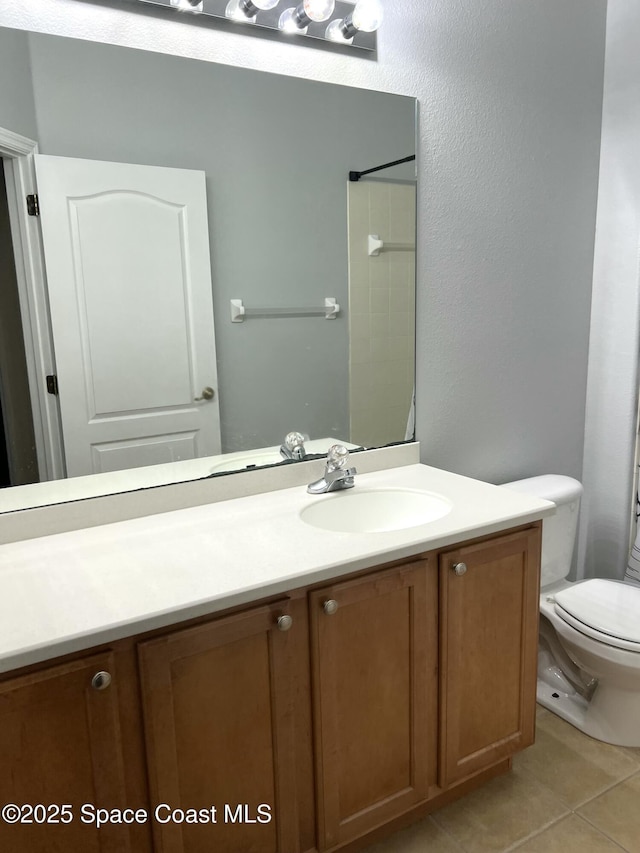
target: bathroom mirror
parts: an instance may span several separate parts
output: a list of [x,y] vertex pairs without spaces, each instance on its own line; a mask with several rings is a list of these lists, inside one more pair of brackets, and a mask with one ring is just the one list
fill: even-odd
[[[7,374],[25,364],[19,341],[6,344],[0,355],[0,388],[7,453],[0,511],[189,479],[280,462],[279,445],[293,429],[307,437],[308,452],[323,452],[334,441],[370,448],[412,438],[412,400],[414,383],[415,197],[415,100],[402,96],[326,84],[86,41],[0,28],[0,114],[0,127],[36,140],[41,154],[57,158],[204,172],[213,304],[216,378],[191,387],[190,408],[205,410],[209,386],[220,417],[217,443],[200,452],[195,441],[145,439],[140,453],[130,440],[125,453],[101,454],[90,448],[94,467],[77,467],[65,484],[34,483],[35,440],[27,449],[18,475],[10,478],[11,459],[17,439],[34,433],[27,423],[16,419]],[[100,305],[120,305],[118,326],[101,331],[107,366],[113,360],[112,386],[133,397],[140,352],[153,367],[153,380],[160,388],[177,361],[160,336],[160,325],[173,326],[175,314],[156,315],[162,285],[146,280],[144,305],[134,299],[129,311],[127,287],[118,276],[99,295]],[[63,323],[54,323],[53,348],[62,353],[75,311],[68,310]],[[9,227],[0,215],[0,245],[6,266],[11,249]],[[65,432],[63,416],[61,457],[71,460],[73,437]],[[144,418],[158,409],[158,401],[144,402],[148,379],[139,402]],[[375,169],[398,160],[407,161],[349,181],[349,172]],[[107,415],[123,413],[116,394]],[[143,212],[132,227],[155,220]],[[57,366],[62,405],[62,355]],[[95,354],[98,348],[91,339],[86,351]],[[159,240],[156,255],[160,257],[166,241]],[[54,287],[54,269],[49,269],[49,287]],[[126,343],[135,327],[135,347]],[[46,210],[40,211],[46,238]]]

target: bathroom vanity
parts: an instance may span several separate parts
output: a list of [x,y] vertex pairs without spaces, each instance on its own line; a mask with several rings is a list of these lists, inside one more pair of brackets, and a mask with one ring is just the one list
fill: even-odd
[[[360,476],[356,489],[338,495],[309,496],[299,487],[2,546],[0,553],[1,618],[0,679],[0,803],[35,806],[20,812],[22,823],[0,822],[0,846],[13,851],[208,851],[272,853],[360,849],[381,834],[421,816],[509,768],[511,755],[533,742],[541,520],[555,509],[552,504],[418,464]],[[313,501],[345,501],[358,490],[382,491],[399,487],[446,497],[453,509],[428,525],[375,533],[337,533],[303,523],[300,515]],[[104,825],[96,829],[96,808],[111,810],[100,814]]]

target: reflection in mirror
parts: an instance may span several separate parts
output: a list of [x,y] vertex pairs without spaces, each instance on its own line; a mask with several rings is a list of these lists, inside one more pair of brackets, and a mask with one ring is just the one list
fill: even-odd
[[[288,432],[301,432],[306,453],[324,453],[331,443],[370,447],[411,439],[414,378],[415,170],[413,161],[380,170],[349,183],[349,172],[377,167],[415,154],[415,102],[411,98],[319,83],[96,43],[0,29],[0,147],[6,130],[38,143],[37,178],[47,283],[40,286],[50,315],[38,324],[24,307],[39,294],[14,261],[18,212],[13,173],[20,159],[2,148],[6,187],[0,172],[0,240],[3,301],[0,307],[1,483],[22,488],[2,491],[1,510],[190,479],[285,461],[280,448]],[[232,302],[246,309],[242,322],[232,322]],[[53,349],[48,364],[40,354]]]

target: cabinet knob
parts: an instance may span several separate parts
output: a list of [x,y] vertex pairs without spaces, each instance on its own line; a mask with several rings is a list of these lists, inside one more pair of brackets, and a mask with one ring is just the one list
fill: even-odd
[[324,602],[323,607],[324,613],[328,615],[332,615],[336,613],[338,609],[338,601],[331,599]]
[[103,690],[109,687],[111,683],[112,679],[111,675],[105,671],[100,671],[93,676],[91,683],[92,688],[96,690]]
[[277,629],[284,632],[290,630],[293,624],[293,618],[289,615],[281,615],[277,620]]
[[454,573],[458,576],[463,576],[467,571],[467,566],[464,562],[460,562],[452,566]]

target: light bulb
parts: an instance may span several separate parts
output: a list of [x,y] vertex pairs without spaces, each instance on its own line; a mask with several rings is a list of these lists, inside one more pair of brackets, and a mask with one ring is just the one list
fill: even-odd
[[365,32],[375,32],[380,26],[383,19],[383,9],[380,0],[359,0],[355,7],[351,16],[353,25],[357,30]]
[[322,22],[328,20],[331,16],[335,7],[335,0],[303,0],[302,6],[305,14],[311,21],[318,22]]
[[199,12],[203,12],[203,4],[202,0],[170,0],[170,5],[181,11]]
[[301,27],[297,22],[296,11],[295,7],[291,7],[282,12],[278,22],[279,29],[285,33],[290,34],[296,33],[299,34],[304,34],[308,31],[306,26]]
[[240,22],[255,23],[256,14],[260,11],[266,11],[272,9],[278,4],[279,0],[229,0],[225,12],[226,17]]
[[383,10],[380,0],[359,0],[354,9],[345,19],[338,19],[331,22],[327,28],[325,35],[329,39],[338,43],[351,44],[355,35],[358,31],[373,32],[379,28],[383,19]]
[[284,32],[289,33],[306,34],[308,26],[311,22],[322,22],[328,20],[331,16],[335,7],[335,0],[305,0],[296,7],[291,7],[285,10],[280,17],[279,22],[279,28]]
[[344,27],[344,19],[335,19],[328,25],[325,34],[328,40],[343,44],[352,44],[353,40],[353,35],[350,36],[345,34]]

